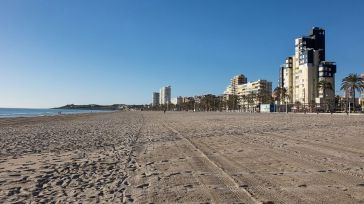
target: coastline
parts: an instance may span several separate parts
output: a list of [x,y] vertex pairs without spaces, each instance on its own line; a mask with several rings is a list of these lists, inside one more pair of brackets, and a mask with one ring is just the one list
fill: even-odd
[[0,118],[8,118],[29,117],[37,117],[56,116],[69,115],[78,114],[108,112],[113,112],[117,110],[97,110],[77,109],[51,109],[53,108],[48,109],[28,108],[0,108]]

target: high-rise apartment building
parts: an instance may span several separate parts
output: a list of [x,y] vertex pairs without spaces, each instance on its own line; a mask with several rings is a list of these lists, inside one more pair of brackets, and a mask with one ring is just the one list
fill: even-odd
[[160,90],[160,103],[161,105],[170,104],[171,102],[171,86],[165,86],[167,87],[162,87]]
[[[321,103],[334,102],[336,64],[333,62],[326,61],[325,50],[325,30],[321,28],[315,27],[311,30],[309,35],[295,39],[295,55],[286,58],[285,62],[280,69],[279,86],[286,88],[291,103],[298,102],[305,104],[312,103]],[[319,81],[325,81],[326,85],[321,87]]]
[[[224,93],[226,99],[229,99],[230,96],[234,95],[238,96],[241,100],[239,100],[240,106],[244,106],[245,107],[250,105],[251,107],[252,108],[261,103],[269,103],[272,95],[272,82],[270,82],[266,80],[258,80],[254,82],[247,82],[247,78],[243,75],[242,74],[233,77],[229,85],[226,89]],[[249,98],[249,97],[253,97],[254,98]]]
[[272,82],[270,82],[266,80],[258,80],[254,82],[247,82],[247,78],[244,75],[240,74],[241,75],[234,76],[231,80],[229,85],[226,89],[224,93],[224,95],[235,95],[242,96],[247,95],[252,93],[257,94],[263,94],[271,96],[272,92]]
[[233,95],[237,95],[237,89],[239,85],[246,84],[247,82],[247,78],[242,74],[235,76],[230,80],[230,83],[225,92],[227,93],[225,94]]
[[158,92],[153,92],[153,97],[152,95],[153,99],[152,106],[158,106],[160,103],[159,104],[160,100],[160,93]]

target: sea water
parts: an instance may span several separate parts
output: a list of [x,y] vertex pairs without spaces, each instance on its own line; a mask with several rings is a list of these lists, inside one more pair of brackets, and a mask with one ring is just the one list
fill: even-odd
[[51,116],[63,114],[70,114],[87,113],[102,112],[106,112],[108,111],[90,110],[86,110],[66,109],[39,109],[19,108],[0,108],[0,118],[9,117],[26,117],[45,116]]

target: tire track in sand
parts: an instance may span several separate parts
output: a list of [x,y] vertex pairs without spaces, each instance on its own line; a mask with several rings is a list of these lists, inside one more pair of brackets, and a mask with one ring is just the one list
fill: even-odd
[[[213,169],[217,171],[221,177],[221,179],[225,181],[224,183],[220,183],[225,186],[222,186],[227,189],[231,194],[235,195],[242,201],[248,203],[261,203],[252,196],[254,195],[251,194],[243,188],[241,188],[239,184],[226,172],[212,160],[202,151],[189,139],[185,137],[178,131],[169,125],[168,125],[164,123],[165,127],[170,130],[183,140],[191,147],[191,150],[197,150],[198,153],[204,161],[206,165],[210,165]],[[214,198],[214,201],[218,203],[222,203],[227,202],[220,198]],[[230,184],[232,185],[227,185],[225,184]]]

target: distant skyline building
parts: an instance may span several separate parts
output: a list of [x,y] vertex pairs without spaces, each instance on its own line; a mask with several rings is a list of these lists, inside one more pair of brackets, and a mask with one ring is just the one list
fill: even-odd
[[183,97],[181,96],[179,96],[171,99],[171,103],[175,105],[179,105],[183,103]]
[[158,106],[160,103],[159,104],[160,100],[160,93],[158,92],[153,92],[152,101],[153,99],[152,106]]
[[[306,104],[311,103],[323,103],[327,101],[334,102],[335,94],[335,83],[336,63],[334,62],[326,61],[325,38],[325,30],[317,27],[313,27],[308,36],[306,36],[295,39],[295,55],[286,58],[285,63],[280,67],[279,86],[286,88],[289,98],[290,103],[298,102]],[[330,84],[331,88],[326,88],[325,91],[319,87],[319,81],[325,81]]]
[[171,86],[164,86],[166,87],[162,87],[160,90],[160,105],[164,105],[172,103],[171,102]]
[[[245,107],[249,107],[255,109],[255,106],[254,108],[252,107],[262,103],[270,102],[270,100],[272,93],[272,82],[266,80],[262,80],[260,79],[256,81],[252,82],[247,82],[247,78],[242,74],[235,76],[231,79],[229,86],[226,89],[224,93],[226,99],[229,99],[229,97],[234,95],[238,96],[241,100],[239,105]],[[250,96],[255,96],[249,99],[248,99]]]

